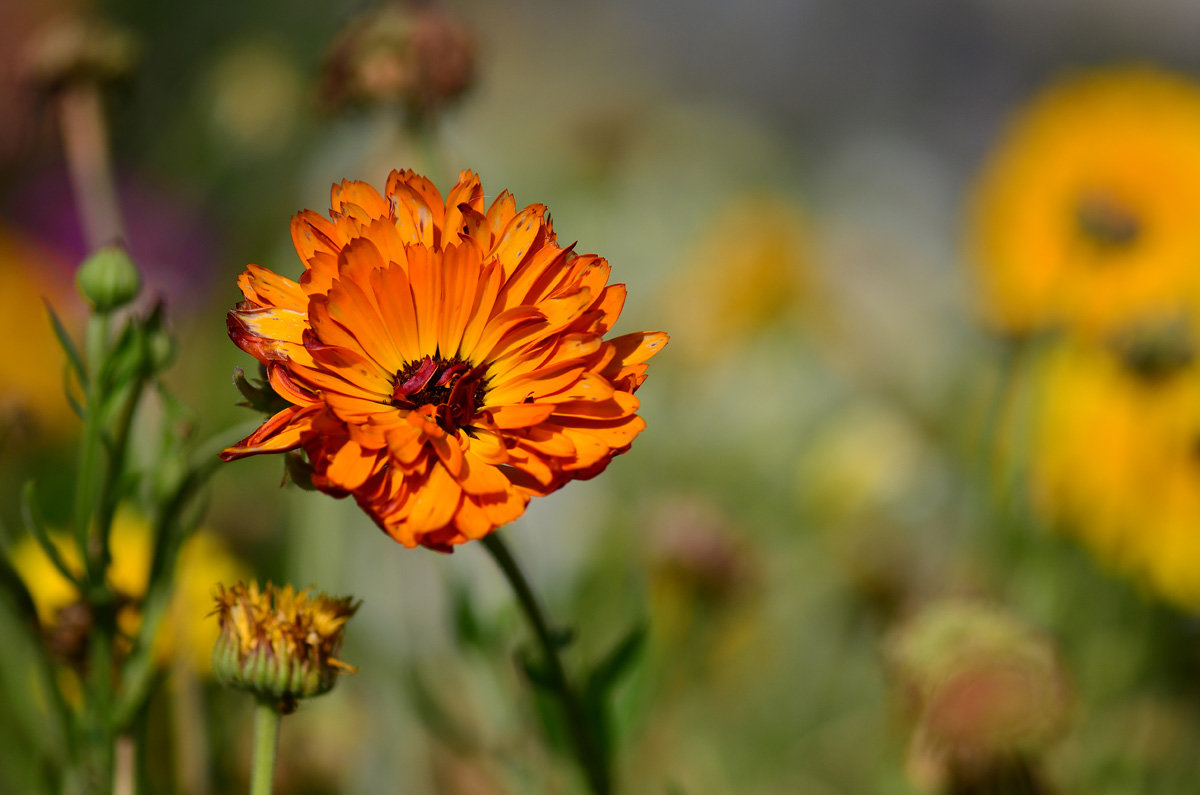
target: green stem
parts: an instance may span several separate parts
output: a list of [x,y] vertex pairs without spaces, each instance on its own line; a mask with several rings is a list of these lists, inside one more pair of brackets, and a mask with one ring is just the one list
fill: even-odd
[[606,795],[612,791],[607,758],[577,695],[570,685],[559,655],[558,646],[553,637],[546,619],[526,578],[497,532],[484,536],[483,544],[500,568],[513,590],[542,650],[546,674],[563,710],[576,755],[592,792],[598,795]]
[[250,791],[250,795],[271,795],[272,791],[280,724],[280,714],[274,701],[259,699],[255,709],[255,726],[254,755]]
[[86,578],[90,587],[103,587],[104,570],[100,567],[101,559],[100,548],[89,541],[96,507],[100,475],[102,432],[100,410],[103,386],[100,376],[108,346],[108,319],[106,315],[94,314],[89,318],[85,344],[88,381],[86,393],[85,425],[80,448],[73,521],[74,533],[81,558],[86,564]]

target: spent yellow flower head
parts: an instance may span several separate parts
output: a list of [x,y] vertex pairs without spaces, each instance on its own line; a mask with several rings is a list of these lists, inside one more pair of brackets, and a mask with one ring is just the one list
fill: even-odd
[[[244,576],[246,567],[217,535],[202,529],[193,534],[182,546],[176,566],[174,592],[155,644],[155,657],[161,666],[176,661],[205,676],[211,671],[210,654],[218,629],[205,618],[210,606],[212,582]],[[108,574],[109,585],[122,600],[117,620],[123,636],[135,636],[141,624],[140,603],[146,592],[152,556],[152,529],[146,520],[130,510],[120,510],[115,518],[110,539],[112,562]],[[71,624],[78,616],[73,607],[81,603],[75,587],[57,570],[32,537],[24,537],[12,550],[12,563],[31,594],[41,623],[54,644],[59,644],[64,657],[71,658],[74,652],[60,645],[73,646],[85,638],[70,638]],[[83,569],[74,541],[67,533],[55,533],[51,538],[68,567],[79,573]]]
[[338,673],[355,672],[354,668],[336,658],[343,641],[345,624],[359,607],[350,597],[335,598],[306,589],[297,592],[289,585],[278,588],[269,582],[263,589],[254,581],[249,585],[239,582],[230,588],[219,586],[214,613],[218,619],[220,633],[213,651],[213,667],[218,680],[229,686],[254,692],[260,697],[279,701],[284,712],[292,711],[296,700],[323,694],[333,687]]
[[972,200],[969,248],[976,267],[982,313],[989,324],[1004,332],[1022,334],[1059,326],[1096,338],[1135,318],[1159,312],[1200,307],[1200,181],[1200,88],[1189,79],[1148,66],[1125,66],[1069,75],[1048,87],[1017,115],[985,165]]
[[[1160,596],[1186,609],[1200,607],[1200,470],[1200,369],[1188,356],[1147,354],[1145,344],[1132,341],[1116,348],[1064,343],[1047,352],[1035,366],[1036,400],[1031,422],[1029,451],[1034,507],[1047,521],[1080,538],[1101,562],[1148,585]],[[1179,342],[1167,347],[1179,350]]]

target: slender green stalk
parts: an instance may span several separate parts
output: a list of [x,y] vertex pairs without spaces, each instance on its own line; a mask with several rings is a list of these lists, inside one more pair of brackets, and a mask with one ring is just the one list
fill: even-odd
[[275,702],[265,699],[259,699],[256,704],[255,713],[255,727],[254,754],[250,790],[250,795],[270,795],[272,791],[280,724],[280,714]]
[[98,548],[90,542],[90,533],[98,530],[92,524],[98,497],[97,493],[101,478],[100,468],[102,461],[102,432],[100,412],[102,385],[99,376],[108,345],[108,317],[95,313],[89,318],[86,339],[88,382],[86,393],[85,424],[80,448],[73,521],[73,528],[81,557],[86,563],[86,577],[91,587],[102,587],[104,572],[100,567],[101,559]]
[[608,760],[578,697],[570,685],[560,658],[558,647],[549,628],[548,623],[526,578],[508,549],[497,533],[493,532],[483,538],[483,544],[498,565],[511,586],[536,637],[544,658],[544,673],[562,708],[576,755],[592,792],[598,795],[606,795],[612,791]]

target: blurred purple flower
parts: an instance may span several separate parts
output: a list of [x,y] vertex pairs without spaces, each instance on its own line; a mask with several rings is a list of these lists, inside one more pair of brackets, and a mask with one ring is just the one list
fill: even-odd
[[[176,311],[186,312],[203,304],[213,286],[221,243],[212,230],[218,228],[208,212],[177,190],[132,174],[118,174],[118,192],[128,237],[126,245],[143,274],[143,295],[150,300],[164,299]],[[41,171],[13,190],[8,202],[12,216],[26,233],[55,252],[68,267],[61,278],[71,280],[75,266],[88,254],[66,171],[58,168]]]

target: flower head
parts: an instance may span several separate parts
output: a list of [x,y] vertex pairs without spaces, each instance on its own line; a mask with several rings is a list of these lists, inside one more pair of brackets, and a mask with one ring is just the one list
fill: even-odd
[[902,623],[889,637],[884,650],[889,669],[912,711],[920,741],[949,767],[976,766],[986,767],[1013,755],[1037,756],[1063,733],[1069,713],[1070,693],[1067,677],[1051,641],[1005,610],[965,601],[948,600],[929,605]]
[[428,180],[408,170],[391,173],[383,196],[364,182],[334,184],[329,219],[307,210],[292,219],[293,240],[307,268],[297,282],[251,264],[238,281],[245,298],[227,317],[232,340],[266,365],[270,386],[291,404],[222,456],[226,459],[301,448],[310,460],[313,486],[338,497],[350,494],[384,531],[406,546],[422,545],[442,550],[484,535],[519,516],[532,496],[548,494],[573,479],[595,476],[644,429],[634,392],[645,378],[647,362],[668,340],[662,332],[639,332],[604,340],[623,306],[625,285],[608,285],[609,265],[604,259],[559,246],[542,204],[519,209],[507,191],[486,207],[478,177],[464,171],[445,201]]
[[290,585],[279,588],[270,583],[262,589],[253,581],[249,586],[240,582],[230,588],[219,586],[214,613],[218,619],[220,634],[213,651],[213,668],[218,680],[229,686],[252,691],[262,697],[280,701],[288,712],[296,700],[323,694],[333,688],[338,672],[354,672],[354,668],[336,658],[343,641],[345,625],[359,607],[348,597],[334,598],[321,593],[314,595],[307,589],[297,592]]
[[1176,333],[1129,334],[1124,345],[1114,348],[1073,344],[1055,345],[1040,358],[1035,369],[1036,397],[1032,417],[1028,460],[1034,508],[1045,521],[1079,538],[1101,563],[1146,585],[1157,595],[1187,610],[1200,606],[1200,536],[1195,531],[1200,519],[1200,468],[1196,464],[1200,433],[1200,366],[1181,353],[1189,338],[1177,339]]
[[1017,117],[986,165],[974,199],[971,244],[980,284],[984,314],[994,326],[1011,333],[1026,333],[1061,325],[1095,338],[1136,317],[1200,306],[1200,234],[1194,220],[1200,213],[1200,88],[1184,78],[1148,67],[1123,67],[1070,76],[1050,87]]

